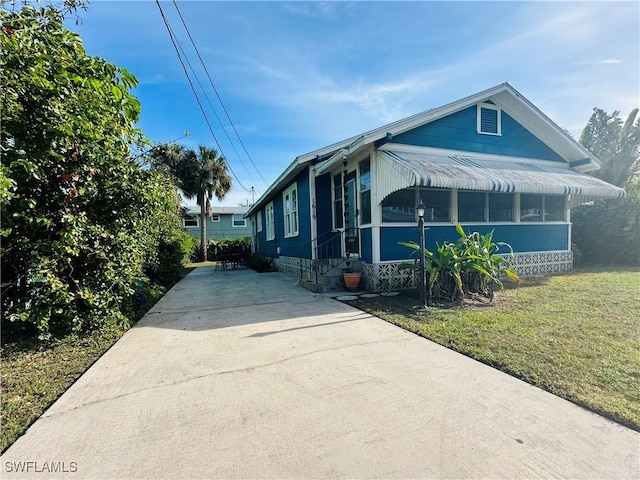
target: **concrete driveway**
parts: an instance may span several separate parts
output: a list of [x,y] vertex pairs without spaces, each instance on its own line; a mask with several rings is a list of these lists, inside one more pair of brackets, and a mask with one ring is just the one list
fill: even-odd
[[639,478],[639,434],[500,372],[331,299],[297,288],[292,278],[280,273],[258,274],[249,270],[220,272],[199,267],[170,291],[156,306],[57,401],[2,457],[2,478],[403,478]]

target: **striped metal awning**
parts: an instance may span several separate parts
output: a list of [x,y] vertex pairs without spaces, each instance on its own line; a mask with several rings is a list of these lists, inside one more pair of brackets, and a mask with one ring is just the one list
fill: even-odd
[[383,199],[393,192],[413,186],[436,187],[486,191],[493,192],[568,195],[587,201],[594,198],[619,198],[625,195],[624,190],[601,180],[573,170],[567,166],[552,166],[547,163],[531,163],[511,157],[507,160],[485,157],[380,150],[376,185],[379,199]]

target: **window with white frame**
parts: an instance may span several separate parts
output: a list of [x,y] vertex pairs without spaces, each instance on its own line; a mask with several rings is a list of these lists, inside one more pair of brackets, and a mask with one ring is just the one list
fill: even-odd
[[212,222],[220,222],[220,215],[218,214],[211,214],[210,217]]
[[334,199],[333,208],[334,206],[333,214],[334,228],[343,228],[344,224],[343,201],[343,196],[342,175],[338,174],[333,177],[334,187]]
[[501,109],[495,105],[490,103],[483,103],[477,105],[477,133],[489,135],[501,135]]
[[246,220],[244,219],[242,214],[233,214],[232,223],[233,227],[246,227]]
[[565,217],[565,197],[560,195],[549,195],[521,194],[520,199],[520,222],[537,222],[564,221]]
[[199,227],[199,220],[198,216],[192,215],[188,215],[184,217],[183,218],[183,227],[188,228],[194,228]]
[[263,211],[259,210],[256,215],[257,228],[257,232],[261,232],[263,230],[262,223],[262,212]]
[[297,187],[297,183],[294,183],[283,192],[283,206],[284,228],[284,234],[285,238],[290,237],[297,236],[299,232],[298,223],[298,208]]
[[275,230],[274,211],[274,207],[273,202],[270,202],[265,208],[266,235],[266,241],[275,240]]
[[366,224],[371,223],[371,183],[370,160],[368,157],[359,163],[360,175],[360,224]]

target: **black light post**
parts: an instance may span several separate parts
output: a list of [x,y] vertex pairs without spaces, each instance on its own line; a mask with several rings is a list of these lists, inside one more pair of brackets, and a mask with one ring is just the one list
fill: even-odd
[[420,300],[423,307],[427,307],[427,301],[426,290],[427,284],[426,280],[425,259],[425,246],[424,223],[424,216],[426,208],[422,201],[416,206],[416,210],[418,217],[419,243],[420,247]]

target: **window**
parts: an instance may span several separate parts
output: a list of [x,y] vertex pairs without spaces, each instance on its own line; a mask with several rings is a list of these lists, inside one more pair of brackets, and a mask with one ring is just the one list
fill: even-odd
[[544,210],[545,214],[544,221],[564,221],[564,196],[548,195],[544,195]]
[[343,194],[342,179],[341,175],[337,175],[333,176],[334,186],[334,228],[343,228],[344,224],[343,203]]
[[220,215],[218,214],[211,214],[210,217],[212,222],[220,222]]
[[275,239],[275,230],[274,213],[274,209],[273,202],[270,202],[265,209],[266,234],[266,240],[270,241]]
[[565,208],[563,196],[555,195],[544,195],[522,194],[520,200],[520,222],[534,222],[563,221]]
[[368,158],[359,163],[360,171],[360,224],[366,224],[371,223],[371,182],[370,163],[370,159]]
[[501,135],[501,112],[500,108],[493,104],[487,103],[478,104],[477,111],[477,133],[491,135]]
[[299,231],[298,228],[298,213],[297,190],[297,184],[295,183],[283,192],[283,206],[284,228],[284,232],[285,238],[290,237],[297,236]]
[[235,227],[246,227],[246,220],[244,219],[242,214],[233,214],[232,223],[234,228]]
[[199,226],[199,219],[197,216],[193,215],[188,215],[184,217],[183,218],[183,227],[188,228],[194,228]]
[[488,193],[489,211],[489,222],[513,221],[513,203],[514,199],[513,194],[497,193]]
[[418,203],[421,199],[426,208],[424,219],[425,222],[449,222],[450,218],[449,214],[450,208],[450,190],[444,189],[420,189]]
[[405,223],[414,223],[416,220],[415,214],[416,198],[415,189],[411,188],[398,191],[391,194],[382,201],[382,223],[389,223],[400,222]]
[[481,192],[460,191],[458,194],[458,222],[485,222],[485,193]]
[[263,230],[262,223],[262,210],[258,211],[256,216],[257,228],[257,232],[261,232]]

